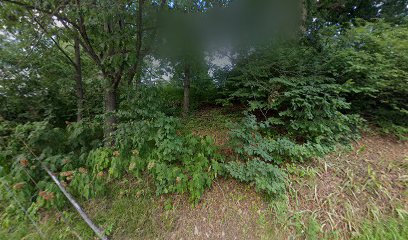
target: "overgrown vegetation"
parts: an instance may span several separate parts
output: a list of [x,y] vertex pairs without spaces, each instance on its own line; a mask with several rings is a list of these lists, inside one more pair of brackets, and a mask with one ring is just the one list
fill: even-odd
[[339,83],[351,83],[353,87],[346,96],[352,104],[352,108],[367,119],[377,124],[387,132],[392,132],[402,138],[406,137],[407,131],[407,107],[404,99],[408,98],[407,86],[407,71],[406,64],[402,64],[407,61],[406,53],[407,47],[403,40],[407,38],[406,23],[393,25],[382,20],[371,22],[357,21],[355,27],[349,30],[326,47],[328,51],[332,51],[329,63],[328,72],[334,76]]
[[[331,163],[347,171],[345,176],[334,171],[341,180],[347,178],[343,195],[375,195],[392,203],[392,211],[381,210],[386,216],[375,221],[365,213],[366,220],[358,223],[351,221],[352,204],[344,205],[347,228],[337,226],[329,219],[330,230],[317,213],[307,214],[292,212],[288,221],[289,203],[293,198],[295,180],[327,173],[312,167],[304,169],[304,164],[321,161],[329,154],[338,154],[361,137],[361,132],[370,128],[394,135],[402,142],[408,138],[408,35],[407,4],[402,1],[365,1],[357,4],[352,1],[297,1],[290,3],[275,1],[118,1],[113,4],[108,1],[4,1],[0,3],[0,223],[5,230],[0,232],[0,238],[28,238],[40,220],[52,213],[61,211],[65,216],[51,217],[57,221],[63,217],[77,228],[58,229],[51,237],[65,239],[76,238],[85,226],[73,224],[74,216],[65,197],[46,172],[45,166],[75,198],[86,205],[91,201],[108,201],[115,198],[112,207],[125,215],[126,205],[132,205],[131,194],[135,194],[142,201],[132,209],[138,215],[150,206],[160,208],[156,199],[187,195],[191,206],[199,206],[206,192],[221,178],[232,178],[254,187],[278,216],[275,220],[284,229],[307,238],[405,239],[407,233],[405,225],[407,207],[398,194],[388,191],[405,191],[405,184],[397,190],[390,187],[388,181],[378,177],[378,167],[388,171],[394,166],[398,173],[395,182],[407,175],[401,165],[373,166],[359,171]],[[105,234],[129,238],[131,233],[118,231],[127,222],[102,214]],[[146,220],[153,228],[137,235],[141,238],[161,238],[155,219],[130,217],[135,226]],[[61,226],[41,224],[41,228],[48,234]],[[160,200],[167,213],[174,208],[170,200]],[[128,181],[137,181],[137,191],[121,184]],[[271,227],[263,214],[259,221],[263,227]],[[367,172],[363,180],[353,175]],[[318,202],[316,187],[314,201]]]

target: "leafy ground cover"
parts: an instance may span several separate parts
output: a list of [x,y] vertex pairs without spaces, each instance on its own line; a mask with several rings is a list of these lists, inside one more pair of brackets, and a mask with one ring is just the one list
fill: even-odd
[[[193,208],[187,194],[155,195],[153,180],[147,177],[147,181],[138,180],[132,176],[125,176],[122,180],[110,183],[108,196],[81,202],[85,209],[96,223],[103,227],[113,239],[406,239],[408,235],[408,215],[407,186],[408,164],[408,143],[373,131],[364,133],[362,139],[354,143],[352,149],[344,148],[323,158],[302,164],[287,164],[281,167],[288,175],[290,180],[285,197],[273,200],[258,192],[250,185],[239,182],[233,179],[217,178],[212,185],[204,194],[199,204]],[[41,213],[40,228],[52,239],[89,239],[93,234],[73,211],[69,210],[62,213],[48,212]],[[234,115],[225,115],[221,109],[210,109],[198,113],[191,118],[185,127],[194,126],[199,130],[195,134],[218,136],[220,146],[228,136],[222,132],[222,124],[234,119]],[[0,239],[41,239],[27,219],[25,224],[0,230]]]

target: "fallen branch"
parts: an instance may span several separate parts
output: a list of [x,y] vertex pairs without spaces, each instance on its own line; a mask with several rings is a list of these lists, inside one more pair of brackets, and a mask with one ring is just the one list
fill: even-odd
[[[52,179],[59,188],[63,193],[76,210],[87,224],[95,233],[101,240],[108,240],[107,236],[104,233],[103,229],[98,228],[92,221],[88,216],[82,209],[81,207],[73,197],[65,188],[60,182],[58,179],[43,162],[40,162],[42,167]],[[21,140],[25,146],[30,152],[32,155],[38,159],[36,155],[23,140]]]

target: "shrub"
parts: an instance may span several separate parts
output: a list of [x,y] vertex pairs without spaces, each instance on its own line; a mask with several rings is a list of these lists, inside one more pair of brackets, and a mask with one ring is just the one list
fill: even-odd
[[65,202],[65,198],[51,179],[43,169],[42,164],[46,165],[51,171],[57,175],[63,184],[78,196],[90,197],[90,193],[97,192],[92,188],[103,185],[99,182],[95,181],[92,176],[87,176],[86,165],[87,156],[89,150],[101,144],[100,138],[102,130],[99,124],[92,122],[72,123],[65,129],[53,127],[48,121],[43,121],[16,125],[8,128],[1,137],[6,140],[0,146],[0,155],[2,170],[0,173],[1,180],[11,186],[19,186],[12,189],[25,206],[35,212],[39,207],[64,206]]
[[327,60],[315,49],[297,44],[283,44],[278,47],[270,47],[259,49],[245,59],[238,63],[227,82],[225,103],[236,102],[246,103],[248,107],[244,119],[239,123],[230,125],[230,144],[235,153],[239,155],[244,164],[230,163],[226,166],[227,173],[238,180],[255,183],[258,189],[270,194],[276,194],[284,191],[284,176],[276,166],[286,161],[303,161],[315,157],[320,157],[336,149],[338,144],[346,144],[358,136],[358,129],[363,121],[358,115],[350,114],[350,105],[342,95],[349,92],[352,86],[348,81],[340,85],[332,78],[319,74],[326,68]]
[[[407,22],[396,25],[391,24],[381,20],[373,22],[356,21],[355,25],[346,31],[342,31],[338,37],[334,38],[329,34],[325,36],[324,52],[329,53],[329,59],[327,66],[327,74],[335,78],[338,83],[353,82],[353,91],[344,95],[352,105],[352,110],[362,115],[368,120],[385,128],[386,131],[393,132],[402,137],[407,136],[408,130],[408,107],[406,99],[408,99],[408,46],[405,41],[408,37]],[[335,32],[339,29],[331,29]]]
[[273,78],[261,86],[269,89],[264,95],[258,94],[258,98],[249,101],[249,111],[256,113],[259,117],[250,114],[239,124],[232,126],[231,135],[231,143],[236,152],[242,156],[249,157],[258,157],[268,162],[279,164],[286,160],[301,161],[317,156],[322,156],[336,149],[337,143],[346,143],[358,136],[358,128],[361,124],[361,120],[357,115],[341,113],[351,106],[343,98],[339,97],[339,93],[347,91],[347,86],[336,84],[330,79],[315,77],[317,78]]
[[222,157],[218,154],[211,138],[203,138],[189,134],[181,134],[179,121],[175,117],[170,117],[160,111],[161,105],[152,98],[145,99],[146,107],[131,108],[131,100],[125,109],[118,113],[119,117],[128,121],[118,125],[115,137],[116,147],[102,147],[102,131],[101,124],[96,121],[84,121],[77,123],[69,123],[65,129],[54,127],[46,121],[29,123],[23,125],[11,126],[3,124],[1,130],[2,137],[0,158],[2,166],[1,177],[11,185],[19,183],[25,187],[19,192],[23,201],[29,200],[27,204],[33,202],[31,209],[35,210],[42,206],[49,207],[54,205],[61,206],[65,203],[64,199],[42,167],[42,163],[46,165],[74,195],[88,199],[105,193],[105,184],[111,180],[121,178],[124,174],[129,173],[139,177],[144,173],[148,173],[154,180],[158,194],[169,193],[181,193],[188,192],[194,205],[198,202],[206,187],[210,186],[213,180],[221,170]]
[[260,159],[256,159],[245,162],[247,163],[231,162],[225,164],[225,168],[227,173],[234,178],[240,181],[255,184],[256,190],[264,192],[271,196],[279,196],[285,192],[285,188],[286,176],[280,169],[272,165],[259,160]]
[[138,177],[141,172],[145,170],[152,175],[155,181],[158,194],[175,192],[180,193],[189,192],[191,200],[196,204],[199,200],[205,188],[210,186],[213,180],[221,170],[220,162],[222,161],[221,155],[217,154],[217,149],[213,144],[213,140],[208,137],[203,138],[189,134],[185,135],[179,134],[179,129],[178,122],[175,118],[162,115],[152,119],[147,119],[119,125],[117,132],[117,139],[118,153],[121,157],[122,169],[126,168]]

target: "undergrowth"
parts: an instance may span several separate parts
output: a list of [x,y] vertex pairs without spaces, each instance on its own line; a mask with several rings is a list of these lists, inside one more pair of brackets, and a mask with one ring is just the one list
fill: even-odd
[[408,238],[408,213],[407,212],[399,214],[398,216],[385,217],[377,221],[367,220],[362,224],[361,229],[358,234],[352,237],[352,239],[359,240],[381,240],[385,239],[394,240],[403,240]]
[[[313,158],[322,157],[331,152],[335,151],[339,146],[348,144],[359,136],[358,128],[362,126],[363,120],[357,115],[346,113],[350,106],[340,94],[348,91],[348,86],[336,84],[330,79],[317,76],[309,78],[271,78],[260,83],[259,78],[265,78],[264,69],[258,69],[258,65],[251,65],[234,78],[236,84],[243,84],[250,87],[246,90],[239,88],[231,95],[242,99],[246,99],[249,105],[247,114],[240,123],[230,123],[230,140],[229,144],[232,149],[239,157],[238,161],[228,163],[226,171],[229,175],[241,181],[254,182],[257,188],[274,195],[283,194],[283,177],[273,178],[279,170],[278,166],[288,162],[304,162]],[[270,173],[262,173],[268,180],[260,181],[259,176],[250,178],[246,174],[253,172],[263,172],[268,171]],[[240,162],[248,165],[244,171],[236,171],[242,166]]]
[[[153,186],[147,182],[130,177],[125,179],[113,181],[106,186],[108,190],[108,194],[102,197],[96,198],[89,201],[80,201],[82,206],[95,223],[105,229],[105,233],[114,239],[155,239],[160,238],[164,230],[172,227],[171,222],[167,219],[160,216],[162,207],[159,199],[156,198]],[[58,212],[53,209],[42,211],[33,218],[47,239],[93,239],[93,232],[73,209],[69,207]],[[9,225],[3,225],[0,229],[0,239],[42,239],[39,233],[29,219],[24,216],[17,220],[9,222]],[[1,199],[2,207],[6,204],[15,205],[16,203],[10,199]],[[1,210],[1,214],[7,214]],[[10,214],[16,214],[11,211]]]

